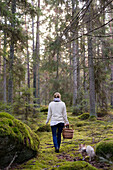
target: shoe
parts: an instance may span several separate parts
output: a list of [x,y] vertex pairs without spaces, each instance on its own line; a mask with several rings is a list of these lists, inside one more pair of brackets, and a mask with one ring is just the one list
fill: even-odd
[[59,148],[56,148],[55,151],[57,153],[59,153]]

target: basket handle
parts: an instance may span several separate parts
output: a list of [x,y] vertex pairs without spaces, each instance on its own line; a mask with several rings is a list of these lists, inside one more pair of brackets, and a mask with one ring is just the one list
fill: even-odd
[[69,124],[64,126],[66,127],[64,128],[69,128]]
[[68,126],[70,125],[68,124],[69,125],[64,125],[64,128],[69,128],[71,126],[73,130],[73,125]]
[[64,124],[64,128],[69,128],[69,124],[65,125]]

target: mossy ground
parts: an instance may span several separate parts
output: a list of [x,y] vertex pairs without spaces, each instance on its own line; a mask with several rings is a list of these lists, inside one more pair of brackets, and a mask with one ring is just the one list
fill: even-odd
[[[90,121],[89,119],[85,120],[81,120],[76,116],[72,115],[72,113],[68,113],[68,118],[71,126],[72,125],[73,125],[74,131],[74,135],[73,139],[65,139],[64,141],[62,136],[62,141],[60,151],[59,153],[55,153],[53,145],[52,136],[51,132],[44,131],[42,132],[38,132],[37,129],[42,126],[45,125],[46,119],[47,116],[42,112],[35,115],[34,119],[33,116],[29,117],[28,121],[24,122],[26,123],[30,126],[32,130],[36,131],[39,136],[40,140],[40,145],[39,152],[37,157],[19,166],[14,168],[15,169],[22,169],[29,170],[31,169],[40,170],[57,169],[63,166],[66,170],[66,165],[69,164],[69,165],[82,160],[82,157],[79,151],[79,144],[81,143],[85,143],[86,145],[90,145],[94,147],[95,148],[97,143],[101,141],[106,138],[113,138],[113,114],[107,115],[98,120],[94,121]],[[95,159],[90,162],[89,161],[89,159],[86,159],[86,162],[88,162],[94,167],[98,169],[112,170],[113,168],[111,164],[109,164],[109,160],[107,163],[103,160],[101,160],[96,157]]]

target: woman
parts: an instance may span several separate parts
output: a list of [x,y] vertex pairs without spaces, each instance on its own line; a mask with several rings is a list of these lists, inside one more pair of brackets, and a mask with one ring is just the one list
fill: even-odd
[[46,124],[48,123],[51,118],[51,120],[50,124],[52,131],[53,141],[55,149],[55,153],[56,151],[58,154],[60,146],[61,142],[61,135],[64,125],[65,122],[65,125],[69,125],[68,119],[67,118],[66,107],[65,103],[61,101],[61,97],[60,93],[56,92],[54,95],[54,100],[51,102],[50,103],[48,109],[48,114]]

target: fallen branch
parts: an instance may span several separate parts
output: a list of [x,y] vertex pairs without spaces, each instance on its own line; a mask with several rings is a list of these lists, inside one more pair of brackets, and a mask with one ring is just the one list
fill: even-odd
[[6,166],[6,170],[9,170],[10,167],[14,161],[17,156],[17,152],[16,152],[12,160],[8,166],[7,168]]

